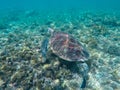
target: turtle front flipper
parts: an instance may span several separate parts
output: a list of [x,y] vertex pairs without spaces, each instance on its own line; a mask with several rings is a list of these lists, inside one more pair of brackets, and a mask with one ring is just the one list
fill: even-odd
[[86,86],[86,82],[88,81],[86,81],[88,76],[89,68],[87,64],[85,63],[80,63],[76,65],[80,68],[80,74],[81,72],[83,79],[81,87],[80,85],[81,88],[85,88]]
[[45,38],[42,43],[41,46],[41,51],[43,59],[46,61],[46,58],[47,54],[46,56],[48,49],[48,45],[49,41],[48,38]]

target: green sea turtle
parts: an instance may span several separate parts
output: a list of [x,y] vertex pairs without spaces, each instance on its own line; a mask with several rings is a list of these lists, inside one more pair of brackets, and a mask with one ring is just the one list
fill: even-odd
[[85,88],[86,84],[86,79],[89,68],[88,69],[88,65],[84,62],[88,60],[87,58],[89,57],[89,54],[80,42],[79,42],[72,36],[66,33],[58,31],[56,31],[50,28],[48,28],[48,30],[51,34],[51,37],[49,39],[47,38],[44,39],[42,43],[42,55],[45,59],[46,57],[47,52],[48,50],[48,46],[51,50],[51,51],[59,57],[69,62],[78,62],[77,65],[81,70],[81,73],[83,77],[83,81],[81,87],[81,88]]

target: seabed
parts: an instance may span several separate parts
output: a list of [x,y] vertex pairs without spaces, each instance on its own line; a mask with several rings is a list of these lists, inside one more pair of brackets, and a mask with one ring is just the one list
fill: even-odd
[[80,73],[76,70],[74,65],[64,64],[59,57],[52,54],[51,53],[45,62],[41,54],[41,45],[42,41],[46,36],[48,27],[53,28],[53,29],[66,32],[70,34],[80,41],[87,49],[90,55],[88,64],[90,68],[88,75],[87,84],[85,90],[120,90],[120,13],[100,12],[88,12],[74,11],[70,10],[51,12],[53,11],[44,12],[46,11],[39,11],[32,10],[28,11],[14,11],[8,12],[4,15],[0,17],[0,90],[81,90],[80,86],[82,82],[82,77]]

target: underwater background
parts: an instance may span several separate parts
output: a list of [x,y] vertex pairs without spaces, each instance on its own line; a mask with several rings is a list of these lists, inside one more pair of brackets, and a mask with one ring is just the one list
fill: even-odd
[[[1,0],[0,3],[0,90],[120,90],[120,0]],[[86,49],[90,55],[88,59],[85,63],[89,66],[89,70],[87,73],[86,84],[84,88],[81,87],[83,81],[82,74],[86,71],[82,71],[81,67],[77,66],[78,62],[71,62],[62,59],[52,53],[50,45],[46,42],[48,37],[48,42],[50,37],[49,33],[48,28],[54,29],[56,31],[64,32],[72,36],[82,44]],[[44,52],[45,56],[44,56],[42,51],[48,48],[48,52]],[[42,43],[45,39],[46,45]]]

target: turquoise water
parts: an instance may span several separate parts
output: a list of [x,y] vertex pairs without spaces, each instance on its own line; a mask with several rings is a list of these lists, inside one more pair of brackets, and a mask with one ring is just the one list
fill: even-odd
[[[46,0],[42,1],[38,0],[23,0],[19,1],[15,0],[7,1],[9,0],[0,1],[0,90],[84,90],[82,89],[89,90],[120,90],[120,11],[119,0],[103,0],[99,1],[95,0],[87,1],[89,0],[64,0],[66,1],[60,0]],[[55,51],[50,42],[55,39],[51,39],[51,35],[49,30],[48,32],[48,28],[52,29],[59,32],[66,33],[64,37],[71,36],[80,43],[82,43],[77,45],[83,48],[89,53],[89,56],[84,63],[72,60],[76,55],[80,56],[76,52],[74,53],[71,52],[65,53],[68,50],[65,48],[62,53],[57,53],[61,50],[58,48],[62,46],[59,40],[54,43],[59,46],[58,47]],[[88,56],[86,52],[80,53],[81,57],[85,57],[84,55]],[[69,39],[66,39],[64,44],[66,48],[69,40]],[[77,46],[76,43],[71,43],[76,45],[76,47],[72,48],[76,50]],[[56,38],[64,41],[64,39],[58,38],[59,34]],[[82,84],[84,88],[80,88]],[[64,56],[68,55],[67,58]]]
[[32,1],[34,0],[20,0],[22,1],[14,0],[11,1],[7,0],[1,0],[0,3],[0,9],[41,9],[39,10],[43,9],[47,9],[45,10],[52,9],[64,9],[77,8],[89,10],[91,9],[96,10],[98,9],[103,10],[114,10],[112,9],[120,11],[118,10],[120,10],[120,6],[119,5],[120,1],[118,0],[99,0],[101,1],[95,0],[90,1],[88,0],[64,0],[66,1],[62,0],[38,0]]

